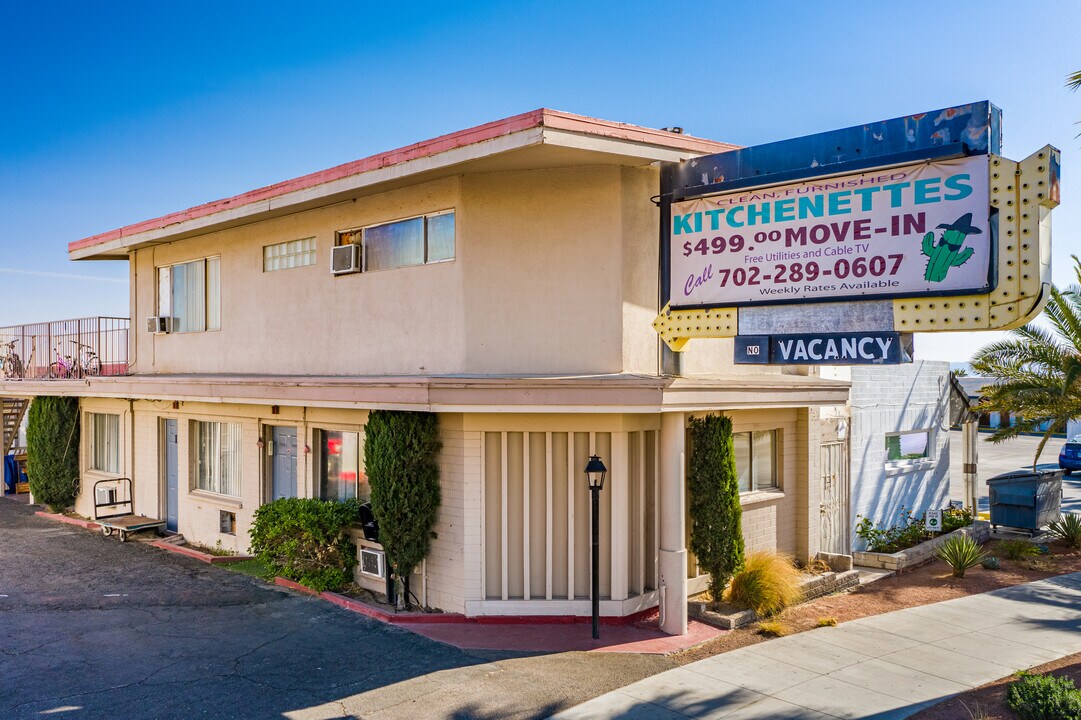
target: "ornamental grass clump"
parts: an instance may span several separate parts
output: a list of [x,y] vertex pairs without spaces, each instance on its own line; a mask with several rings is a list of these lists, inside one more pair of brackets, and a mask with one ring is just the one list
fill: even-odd
[[1081,720],[1081,692],[1070,678],[1050,675],[1029,674],[1022,672],[1017,681],[1009,686],[1006,693],[1006,703],[1023,720]]
[[936,555],[952,568],[954,577],[963,578],[966,570],[979,565],[984,558],[979,545],[969,537],[957,536],[948,539],[937,551]]
[[751,608],[761,617],[770,616],[797,602],[801,596],[800,584],[801,574],[789,557],[769,552],[757,552],[747,557],[743,568],[733,576],[726,595],[728,601]]
[[1064,513],[1058,521],[1051,522],[1048,527],[1049,531],[1055,536],[1063,540],[1068,547],[1073,548],[1077,548],[1081,547],[1081,514],[1071,513]]
[[768,637],[782,637],[789,634],[790,630],[784,623],[777,621],[763,621],[758,624],[757,629],[758,634]]

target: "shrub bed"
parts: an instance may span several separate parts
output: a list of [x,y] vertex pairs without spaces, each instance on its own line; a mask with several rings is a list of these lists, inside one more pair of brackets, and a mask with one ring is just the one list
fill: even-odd
[[1009,686],[1006,695],[1007,704],[1024,720],[1081,720],[1081,691],[1076,688],[1074,682],[1067,677],[1022,673],[1019,680]]
[[[867,552],[884,553],[894,553],[915,546],[933,538],[932,534],[924,528],[925,514],[918,516],[902,507],[896,523],[889,525],[881,522],[877,523],[864,516],[855,528],[855,535],[867,542]],[[943,510],[941,534],[949,533],[972,524],[974,519],[970,509],[950,508]]]
[[276,574],[318,591],[337,589],[352,581],[352,569],[357,562],[357,551],[348,533],[348,527],[359,521],[360,502],[353,500],[338,502],[315,499],[283,498],[256,509],[253,525],[250,531],[252,553]]

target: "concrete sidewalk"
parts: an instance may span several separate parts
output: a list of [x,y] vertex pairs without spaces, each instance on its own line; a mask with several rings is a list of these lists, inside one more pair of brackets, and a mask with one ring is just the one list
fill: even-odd
[[1081,651],[1081,572],[954,600],[879,615],[761,643],[667,671],[601,696],[554,716],[560,720],[587,718],[727,718],[731,720],[769,719],[870,718],[881,720],[906,717],[949,696],[1039,664]]

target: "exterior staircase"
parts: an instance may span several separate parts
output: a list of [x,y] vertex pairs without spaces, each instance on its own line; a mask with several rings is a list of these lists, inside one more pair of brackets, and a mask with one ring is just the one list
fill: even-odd
[[10,398],[6,397],[1,399],[2,405],[2,430],[3,456],[9,454],[14,446],[18,436],[18,431],[29,404],[29,399],[23,398]]

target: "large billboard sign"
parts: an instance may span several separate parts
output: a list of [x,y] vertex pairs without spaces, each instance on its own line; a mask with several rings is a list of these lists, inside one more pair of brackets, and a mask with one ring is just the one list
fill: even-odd
[[[1021,326],[1039,314],[1050,292],[1050,211],[1059,204],[1060,152],[1049,145],[1016,162],[1001,154],[1001,112],[987,100],[876,121],[787,140],[734,149],[660,165],[660,311],[652,324],[669,349],[678,354],[691,339],[742,337],[746,351],[736,362],[818,363],[813,355],[822,349],[822,362],[906,362],[910,352],[868,359],[863,352],[846,359],[842,341],[834,358],[828,338],[812,346],[805,333],[911,333],[1003,330]],[[662,357],[667,372],[679,373],[675,355]],[[806,346],[806,360],[796,351]]]
[[671,308],[750,305],[882,296],[901,297],[985,292],[990,289],[994,245],[989,220],[989,162],[985,155],[919,163],[700,197],[672,204],[670,242]]

